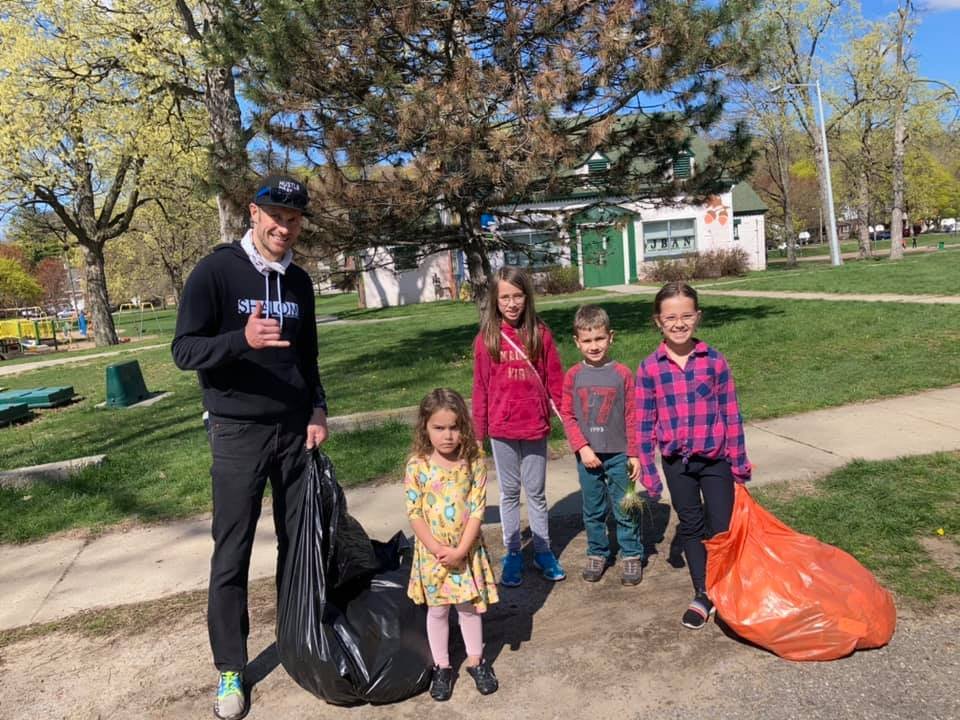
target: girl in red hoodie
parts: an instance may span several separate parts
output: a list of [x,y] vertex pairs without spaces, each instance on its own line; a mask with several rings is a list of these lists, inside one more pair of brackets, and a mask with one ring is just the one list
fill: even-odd
[[550,412],[562,399],[563,369],[550,331],[535,313],[532,283],[528,275],[520,268],[504,266],[491,277],[487,308],[474,344],[474,370],[472,413],[477,441],[489,436],[500,488],[500,509],[505,553],[501,576],[502,586],[521,585],[523,573],[520,532],[519,502],[521,485],[526,492],[528,513],[534,548],[534,564],[547,580],[558,581],[567,577],[550,547],[545,486],[547,441],[550,431]]

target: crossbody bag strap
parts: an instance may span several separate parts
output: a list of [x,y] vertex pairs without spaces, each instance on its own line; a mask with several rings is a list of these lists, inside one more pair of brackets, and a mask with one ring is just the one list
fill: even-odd
[[547,399],[552,412],[562,421],[562,417],[555,403],[551,397],[546,387],[544,382],[536,368],[530,360],[525,352],[501,329],[501,336],[511,347],[527,364],[530,367],[541,386]]

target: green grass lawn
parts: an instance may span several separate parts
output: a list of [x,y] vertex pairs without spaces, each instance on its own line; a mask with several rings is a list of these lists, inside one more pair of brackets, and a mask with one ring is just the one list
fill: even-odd
[[696,285],[719,290],[737,289],[850,293],[875,293],[960,295],[960,252],[952,250],[916,255],[909,255],[900,261],[892,262],[884,258],[876,260],[845,260],[843,266],[835,267],[819,263],[802,263],[793,270],[781,266],[772,267],[766,271],[752,273],[742,280],[700,281]]
[[793,528],[848,551],[878,576],[885,585],[903,596],[925,602],[960,593],[960,574],[951,571],[960,552],[960,453],[942,453],[883,462],[854,461],[815,484],[814,495],[798,495],[789,483],[755,490],[754,496],[768,509]]
[[[128,355],[139,360],[149,390],[172,390],[174,395],[147,409],[99,410],[93,406],[105,399],[105,367],[118,358],[103,358],[1,378],[3,384],[14,388],[72,384],[84,399],[64,409],[40,411],[31,422],[0,429],[0,470],[105,452],[109,460],[100,468],[86,470],[64,485],[22,491],[0,490],[0,542],[27,541],[63,529],[113,524],[127,519],[160,520],[209,510],[209,452],[200,419],[200,395],[194,374],[177,371],[165,346]],[[960,383],[960,306],[937,306],[781,301],[706,296],[701,336],[724,351],[733,366],[746,418],[760,419]],[[407,311],[409,318],[380,323],[327,324],[319,327],[321,370],[333,415],[416,404],[430,388],[444,384],[470,395],[472,371],[471,342],[477,330],[476,310],[470,305],[440,303],[367,313],[361,319],[390,318]],[[409,444],[409,429],[397,426],[333,436],[327,447],[344,485],[397,474]],[[651,324],[652,296],[598,297],[608,311],[617,334],[613,355],[632,368],[655,347],[658,338]],[[543,319],[553,328],[565,367],[578,359],[570,333],[573,315],[584,295],[541,306]],[[554,444],[563,446],[555,431]]]
[[[935,248],[941,241],[947,246],[960,244],[960,233],[928,233],[916,236],[917,246]],[[798,246],[798,257],[823,257],[828,258],[830,254],[829,244],[825,242],[803,246]],[[891,240],[879,240],[871,244],[874,253],[889,253]],[[855,240],[841,241],[840,247],[841,253],[857,252],[859,248],[859,242]],[[786,259],[775,249],[768,252],[768,262],[782,262]],[[905,238],[908,250],[912,248],[912,238]]]

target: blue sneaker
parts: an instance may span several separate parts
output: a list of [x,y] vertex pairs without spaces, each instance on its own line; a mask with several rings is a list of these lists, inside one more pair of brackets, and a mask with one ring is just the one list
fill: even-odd
[[514,587],[518,586],[522,583],[523,575],[523,561],[521,552],[520,551],[509,552],[502,558],[502,570],[500,584],[506,587]]
[[547,551],[536,553],[534,557],[534,565],[541,571],[544,578],[551,581],[560,581],[566,578],[565,572],[552,551],[548,550]]

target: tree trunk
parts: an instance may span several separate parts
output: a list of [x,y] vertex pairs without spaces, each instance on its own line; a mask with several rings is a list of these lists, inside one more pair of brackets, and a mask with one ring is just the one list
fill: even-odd
[[787,140],[784,135],[782,149],[777,152],[778,162],[778,169],[782,190],[782,207],[784,219],[784,228],[788,267],[796,267],[798,263],[797,254],[797,239],[794,230],[790,192],[789,163],[787,155]]
[[465,253],[467,262],[471,291],[481,317],[486,309],[488,285],[492,270],[488,254],[485,250],[484,244],[472,236],[465,246]]
[[903,246],[904,194],[904,164],[906,125],[905,120],[905,112],[902,105],[898,100],[894,131],[893,168],[893,203],[890,232],[891,236],[891,245],[889,257],[892,261],[902,259],[903,255]]
[[102,242],[82,245],[85,260],[86,290],[85,308],[88,320],[92,325],[95,345],[99,347],[119,344],[111,313],[105,274],[105,267]]
[[859,224],[858,231],[859,243],[858,252],[860,259],[872,258],[873,254],[869,228],[869,213],[870,207],[868,170],[865,165],[860,171],[858,177],[858,198],[857,211]]
[[239,239],[246,232],[248,191],[246,180],[249,162],[246,148],[247,138],[242,126],[241,112],[236,96],[234,78],[230,67],[209,68],[205,74],[205,92],[204,99],[210,121],[210,131],[212,140],[211,157],[211,179],[217,190],[216,196],[220,222],[220,242],[232,242]]
[[[246,181],[249,167],[247,144],[251,136],[243,129],[241,110],[236,97],[233,65],[227,57],[225,64],[206,68],[204,75],[204,103],[209,117],[211,138],[209,179],[216,192],[220,224],[220,238],[222,242],[232,242],[240,238],[246,230],[246,209],[250,194]],[[227,4],[206,2],[199,6],[200,22],[194,17],[192,8],[183,0],[177,0],[177,8],[183,22],[183,28],[188,37],[209,49],[208,35],[213,35],[222,23]]]
[[474,301],[482,308],[486,301],[486,293],[489,279],[492,272],[488,251],[482,237],[483,230],[478,219],[472,215],[469,205],[460,205],[455,208],[456,215],[459,219],[460,231],[465,238],[464,249],[467,261],[469,276],[469,281],[473,294]]

